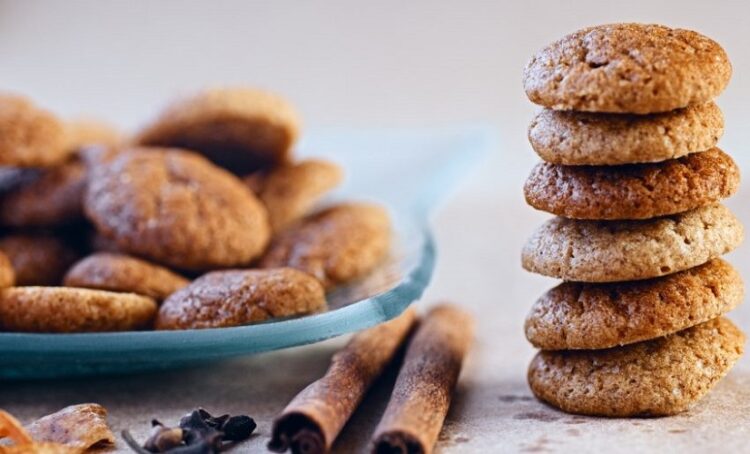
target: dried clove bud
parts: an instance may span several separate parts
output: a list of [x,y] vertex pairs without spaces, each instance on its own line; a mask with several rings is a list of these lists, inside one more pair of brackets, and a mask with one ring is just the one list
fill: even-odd
[[[206,442],[212,445],[218,453],[221,448],[223,433],[219,430],[210,426],[199,410],[196,410],[191,413],[183,417],[180,422],[180,426],[184,434],[183,439],[186,445],[198,444],[202,442]],[[214,419],[208,413],[204,411],[214,424]]]
[[173,428],[165,427],[162,423],[155,419],[152,422],[152,430],[149,437],[143,446],[147,451],[154,453],[163,453],[182,445],[184,435],[182,428]]
[[250,436],[257,426],[254,420],[248,416],[243,415],[229,417],[220,429],[224,432],[224,440],[231,441],[241,441],[250,437]]

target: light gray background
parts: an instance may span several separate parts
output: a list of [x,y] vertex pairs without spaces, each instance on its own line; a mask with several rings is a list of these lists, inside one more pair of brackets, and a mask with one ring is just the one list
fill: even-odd
[[[696,29],[723,43],[733,62],[736,76],[719,102],[725,112],[727,129],[722,145],[749,173],[750,159],[745,149],[750,142],[746,104],[750,94],[750,35],[746,2],[692,1],[496,1],[310,1],[306,2],[174,1],[0,1],[0,87],[29,94],[40,103],[64,115],[97,114],[131,130],[145,121],[171,96],[206,85],[244,83],[271,88],[286,95],[300,108],[307,126],[406,127],[483,123],[496,127],[501,145],[475,176],[447,203],[435,220],[441,258],[427,302],[446,297],[461,302],[478,316],[478,337],[439,447],[448,452],[499,451],[690,451],[746,449],[750,419],[750,364],[748,360],[695,409],[681,417],[653,420],[600,420],[565,416],[532,400],[525,384],[525,367],[534,352],[523,339],[521,324],[530,303],[553,281],[522,272],[518,252],[529,231],[546,216],[523,205],[520,186],[536,158],[525,140],[526,127],[536,108],[527,101],[521,87],[521,70],[532,53],[550,41],[583,26],[616,21],[655,22]],[[247,411],[259,417],[261,436],[250,445],[259,450],[268,435],[270,419],[296,391],[321,373],[328,357],[341,340],[234,362],[219,369],[115,380],[4,385],[0,392],[0,403],[27,420],[80,400],[97,400],[109,406],[115,428],[144,427],[152,414],[171,421],[198,401],[219,411]],[[345,453],[364,443],[378,418],[378,404],[388,393],[383,390],[346,431],[338,450]],[[747,190],[728,203],[748,225]],[[743,249],[729,257],[750,277],[750,255]],[[744,328],[750,328],[750,306],[733,314]],[[190,392],[176,392],[190,382]]]

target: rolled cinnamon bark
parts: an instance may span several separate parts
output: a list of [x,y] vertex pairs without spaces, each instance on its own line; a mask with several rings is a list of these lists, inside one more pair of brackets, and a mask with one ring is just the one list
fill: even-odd
[[267,446],[271,451],[283,452],[290,448],[293,453],[310,454],[328,452],[336,437],[363,398],[366,392],[391,361],[408,335],[416,318],[413,309],[408,309],[405,313],[390,321],[362,332],[354,336],[344,348],[333,356],[328,370],[322,378],[311,384],[293,399],[274,422],[272,439]]
[[390,400],[383,416],[373,436],[372,452],[378,454],[408,454],[431,453],[445,419],[464,358],[473,339],[473,321],[470,315],[454,306],[442,305],[432,309],[420,325],[409,345]]

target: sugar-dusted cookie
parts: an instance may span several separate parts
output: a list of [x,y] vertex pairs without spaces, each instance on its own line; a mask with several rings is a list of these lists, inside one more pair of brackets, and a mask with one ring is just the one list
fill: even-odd
[[683,212],[717,202],[734,194],[739,187],[740,171],[733,159],[716,147],[712,150],[658,163],[624,165],[620,166],[568,166],[541,162],[533,169],[524,186],[524,192],[527,203],[535,208],[568,218],[597,220],[646,219]]
[[290,267],[304,271],[318,278],[327,288],[353,280],[369,272],[385,258],[390,248],[391,234],[390,220],[386,211],[380,206],[362,203],[347,203],[333,206],[307,217],[293,226],[279,233],[273,240],[261,263],[263,268]]
[[101,252],[93,254],[81,260],[68,270],[63,281],[65,286],[97,289],[118,292],[132,293],[148,296],[158,301],[162,301],[176,291],[188,285],[189,281],[185,278],[161,266],[127,255]]
[[745,335],[727,319],[719,318],[662,338],[604,350],[562,351],[542,351],[533,359],[528,372],[528,380],[533,393],[542,400],[569,413],[615,417],[672,415],[683,411],[701,398],[727,373],[743,353]]
[[52,333],[123,331],[141,329],[150,325],[157,310],[156,302],[150,298],[140,295],[65,287],[35,287],[13,287],[0,290],[0,330],[29,332]]
[[10,260],[15,271],[17,286],[51,286],[60,284],[66,271],[79,257],[77,249],[71,245],[69,241],[53,234],[39,233],[13,233],[0,237],[0,249]]
[[528,138],[533,148],[543,160],[554,164],[573,165],[614,165],[662,161],[681,157],[690,153],[708,150],[714,147],[724,132],[724,119],[721,111],[715,103],[709,102],[664,113],[647,115],[601,114],[543,109],[532,121],[528,131]]
[[156,329],[183,329],[225,327],[251,324],[274,318],[297,316],[323,310],[326,306],[325,293],[321,284],[313,277],[305,273],[287,268],[278,268],[265,270],[232,270],[211,272],[195,280],[191,284],[171,295],[161,306],[156,322]]
[[732,68],[724,49],[714,41],[696,32],[657,25],[627,23],[602,25],[583,29],[566,36],[544,48],[531,59],[524,71],[524,87],[527,95],[532,102],[554,109],[599,112],[644,114],[668,111],[710,101],[721,93],[727,85],[732,73]]
[[603,349],[661,337],[718,317],[733,309],[742,302],[744,291],[743,282],[738,272],[728,263],[720,259],[714,259],[706,264],[667,276],[653,279],[619,283],[593,284],[568,282],[560,284],[543,295],[533,306],[525,322],[526,337],[535,347],[547,350],[582,349]]
[[75,223],[83,219],[82,200],[87,180],[87,171],[85,165],[76,159],[57,166],[35,170],[27,169],[23,171],[29,175],[17,184],[0,193],[0,225],[19,227],[53,227]]
[[263,169],[267,169],[288,161],[291,148],[299,135],[299,120],[293,107],[284,99],[274,94],[260,90],[247,88],[219,88],[207,90],[173,103],[152,123],[141,132],[135,140],[142,145],[183,148],[200,152],[218,165],[240,175]]
[[741,224],[727,208],[721,205],[712,205],[677,215],[641,221],[589,221],[573,220],[557,217],[546,222],[538,228],[524,246],[522,253],[522,266],[529,271],[570,281],[595,282],[612,282],[653,278],[695,267],[735,249],[742,241],[744,232]]
[[65,161],[71,152],[66,146],[66,137],[63,125],[53,114],[37,107],[30,101],[22,96],[7,94],[0,94],[0,166],[21,167],[44,167],[59,164]]
[[271,227],[273,231],[278,231],[304,216],[324,194],[339,184],[343,178],[343,172],[339,166],[332,162],[318,159],[309,159],[292,164],[280,166],[271,171],[267,175],[260,177],[254,174],[248,177],[246,181],[251,189],[255,188],[260,199],[268,210]]
[[114,241],[118,250],[147,258],[176,268],[195,270],[246,265],[264,251],[270,235],[266,210],[248,188],[236,177],[194,153],[173,149],[136,148],[121,153],[107,163],[93,168],[85,198],[85,212],[103,236]]

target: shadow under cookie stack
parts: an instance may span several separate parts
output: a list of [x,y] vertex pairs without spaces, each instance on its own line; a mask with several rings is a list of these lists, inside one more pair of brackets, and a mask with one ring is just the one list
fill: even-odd
[[537,229],[523,248],[522,260],[525,270],[564,280],[536,301],[525,323],[526,337],[540,351],[529,366],[528,379],[533,392],[540,400],[571,413],[619,417],[671,415],[683,411],[704,396],[729,370],[743,353],[744,334],[723,315],[742,302],[744,287],[737,270],[719,257],[740,246],[744,229],[731,212],[719,202],[737,192],[740,172],[732,159],[715,146],[723,132],[723,115],[713,100],[727,85],[733,70],[723,49],[715,42],[695,32],[656,25],[614,24],[582,29],[542,49],[530,62],[524,71],[524,88],[531,101],[544,107],[529,126],[529,140],[543,161],[532,170],[523,190],[530,206],[557,215]]

